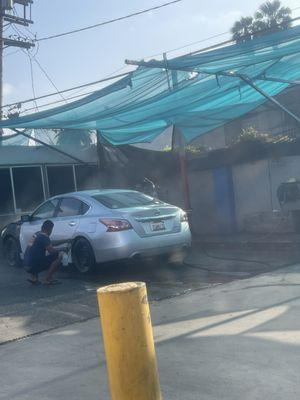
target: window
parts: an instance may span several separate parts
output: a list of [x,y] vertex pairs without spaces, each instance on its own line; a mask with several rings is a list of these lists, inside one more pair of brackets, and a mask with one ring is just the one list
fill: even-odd
[[32,219],[36,220],[39,219],[43,219],[52,218],[54,215],[55,210],[58,204],[58,199],[56,199],[48,201],[40,206],[32,215]]
[[4,214],[13,213],[14,211],[14,207],[12,189],[10,174],[10,170],[8,168],[2,169],[1,167],[0,172],[0,214]]
[[75,189],[74,179],[73,168],[72,166],[47,166],[47,172],[49,187],[50,196],[53,196],[70,192],[73,192]]
[[77,190],[96,189],[100,187],[100,182],[99,171],[97,167],[98,166],[81,165],[79,166],[75,166],[76,181],[77,185]]
[[16,202],[16,208],[22,211],[27,211],[34,210],[38,205],[44,201],[44,196],[41,169],[40,167],[21,167],[12,169]]
[[62,217],[73,216],[82,215],[86,213],[89,208],[89,206],[79,200],[78,199],[69,197],[70,198],[63,198],[61,201],[57,215],[57,217]]
[[112,209],[127,208],[142,206],[153,204],[162,204],[162,202],[158,200],[144,194],[137,192],[114,192],[116,193],[101,194],[93,195],[92,197],[105,206]]

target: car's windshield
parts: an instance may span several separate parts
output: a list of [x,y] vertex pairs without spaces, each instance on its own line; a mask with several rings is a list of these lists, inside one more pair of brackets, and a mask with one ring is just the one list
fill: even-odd
[[114,192],[116,193],[101,194],[93,195],[92,197],[105,206],[111,209],[131,208],[132,207],[145,206],[153,204],[161,204],[163,203],[159,200],[139,192]]

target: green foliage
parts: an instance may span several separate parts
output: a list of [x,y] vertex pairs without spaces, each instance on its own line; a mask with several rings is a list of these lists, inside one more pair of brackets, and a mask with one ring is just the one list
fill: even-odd
[[251,17],[242,17],[238,22],[237,20],[231,29],[232,36],[234,40],[238,43],[240,43],[251,39],[253,31],[253,18]]
[[172,146],[166,145],[164,149],[162,150],[165,152],[171,152],[172,150]]
[[189,146],[186,146],[186,151],[192,154],[199,154],[208,152],[210,150],[207,146],[203,145],[199,145],[195,146],[191,145],[187,145]]
[[[199,154],[208,152],[211,149],[204,145],[196,145],[198,146],[191,145],[187,145],[185,149],[186,149],[186,152],[193,154]],[[167,145],[163,150],[165,152],[170,152],[172,151],[172,147]]]
[[233,144],[242,142],[257,141],[261,142],[262,143],[269,143],[273,142],[274,138],[273,134],[260,132],[254,127],[251,126],[245,129],[244,130],[243,128],[241,133],[233,142]]
[[231,30],[232,38],[238,43],[244,42],[253,38],[272,32],[283,30],[289,28],[292,22],[291,15],[291,9],[283,6],[279,0],[274,0],[263,3],[253,17],[243,17],[238,21],[236,21]]

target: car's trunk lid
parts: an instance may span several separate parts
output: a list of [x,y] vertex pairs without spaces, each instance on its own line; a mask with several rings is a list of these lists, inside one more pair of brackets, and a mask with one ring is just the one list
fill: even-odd
[[122,209],[118,210],[122,216],[130,222],[134,229],[141,237],[152,236],[167,234],[173,233],[180,232],[181,228],[180,217],[180,211],[177,207],[166,205],[153,205],[149,206]]

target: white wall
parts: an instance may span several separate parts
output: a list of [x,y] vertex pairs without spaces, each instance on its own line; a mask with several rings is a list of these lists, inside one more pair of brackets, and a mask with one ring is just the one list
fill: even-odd
[[271,197],[271,192],[268,168],[268,160],[261,160],[255,162],[233,166],[232,171],[235,197],[236,215],[238,227],[242,231],[244,228],[244,218],[263,212],[272,212]]

